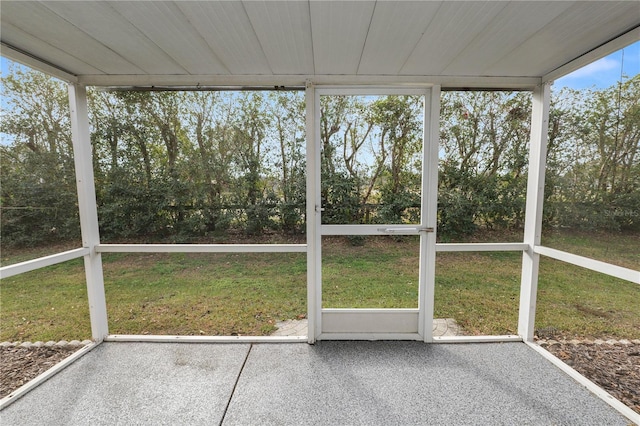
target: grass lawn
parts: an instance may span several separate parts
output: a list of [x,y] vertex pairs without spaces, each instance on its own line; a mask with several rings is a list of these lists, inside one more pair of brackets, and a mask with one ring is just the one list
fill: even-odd
[[[105,285],[110,332],[114,334],[269,335],[279,320],[302,318],[306,315],[306,254],[153,254],[104,254]],[[640,286],[544,258],[541,263],[536,327],[546,333],[595,338],[640,338]],[[437,254],[435,317],[454,317],[468,334],[505,334],[517,332],[521,253],[498,252],[494,253],[441,253]],[[411,237],[400,241],[385,237],[370,237],[363,246],[355,247],[338,238],[323,239],[323,306],[328,307],[417,307],[417,241]],[[82,260],[77,260],[1,280],[0,285],[0,341],[69,340],[91,338]],[[589,237],[557,234],[546,237],[545,245],[584,254],[632,268],[638,269],[639,236]]]

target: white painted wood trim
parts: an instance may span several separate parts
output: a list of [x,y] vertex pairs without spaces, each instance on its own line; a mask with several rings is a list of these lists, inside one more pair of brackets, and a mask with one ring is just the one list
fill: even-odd
[[70,365],[78,359],[86,354],[99,345],[99,343],[92,343],[80,348],[75,352],[63,360],[28,382],[5,397],[0,400],[0,411],[18,399]]
[[0,279],[6,278],[57,264],[82,257],[89,254],[90,250],[87,248],[79,248],[43,257],[7,266],[0,268]]
[[486,252],[509,251],[523,251],[528,249],[528,244],[524,243],[438,243],[436,246],[436,252]]
[[522,342],[523,340],[521,336],[515,335],[501,335],[489,336],[484,335],[480,336],[439,336],[433,337],[433,342],[446,344],[451,343],[486,343],[509,342]]
[[318,142],[319,138],[319,102],[314,85],[306,81],[305,98],[306,113],[305,120],[306,155],[306,210],[307,266],[307,316],[308,322],[307,331],[309,345],[314,343],[319,332],[321,301],[321,248],[320,215],[319,209],[320,203],[320,163]]
[[415,341],[423,341],[423,335],[416,333],[321,333],[316,340],[320,341],[343,340],[375,341],[382,340],[391,340],[398,341],[396,340]]
[[307,251],[307,244],[98,244],[95,249],[97,253],[241,253],[258,253],[279,252],[303,253]]
[[548,73],[542,77],[542,83],[551,82],[604,57],[627,46],[640,40],[640,27],[637,27],[607,43],[596,48],[583,55]]
[[89,253],[84,256],[85,272],[92,332],[93,340],[99,342],[108,334],[108,325],[103,273],[101,254],[96,252],[95,248],[100,242],[97,207],[90,135],[86,90],[84,86],[69,83],[68,88],[73,149],[80,221],[83,246],[89,249]]
[[534,246],[534,252],[551,258],[584,268],[635,283],[640,285],[640,271],[630,269],[600,261],[551,248],[542,246]]
[[539,260],[539,255],[533,251],[533,247],[540,244],[541,239],[546,163],[546,159],[550,102],[550,84],[543,84],[534,90],[532,100],[531,131],[530,135],[528,173],[525,214],[524,241],[527,247],[523,254],[519,306],[518,333],[526,341],[533,341],[538,282]]
[[362,313],[371,314],[389,314],[408,313],[417,314],[419,311],[419,309],[413,308],[324,308],[320,311],[323,313],[339,313],[358,314]]
[[422,228],[432,228],[433,232],[421,233],[421,239],[419,273],[422,281],[419,293],[419,307],[421,314],[419,330],[423,336],[423,342],[433,342],[433,322],[435,299],[435,279],[436,257],[438,184],[439,145],[440,137],[440,113],[441,89],[439,85],[434,85],[425,95],[423,137],[423,157],[421,215],[421,222]]
[[419,224],[411,225],[406,225],[400,224],[396,225],[392,224],[381,224],[377,225],[321,225],[321,234],[326,236],[333,235],[418,235],[420,231],[421,227]]
[[419,334],[420,311],[417,309],[322,309],[322,335],[347,334],[351,335],[360,334]]
[[47,62],[32,55],[28,54],[16,49],[13,47],[4,43],[1,43],[1,55],[9,59],[15,61],[39,71],[62,80],[66,82],[75,83],[78,81],[78,77],[71,73]]
[[406,95],[413,96],[425,96],[425,89],[431,88],[432,84],[428,83],[421,87],[407,87],[397,86],[393,87],[389,85],[378,86],[369,84],[365,85],[335,85],[337,86],[324,85],[316,90],[322,96],[393,96],[395,95],[400,96]]
[[143,342],[166,343],[173,343],[177,342],[186,343],[307,343],[307,336],[198,336],[176,335],[109,335],[103,340],[106,342]]
[[526,344],[565,373],[575,380],[630,420],[635,423],[640,425],[640,415],[624,404],[615,398],[610,394],[599,386],[582,375],[551,353],[534,342],[529,342],[525,341]]
[[205,75],[135,75],[78,75],[78,83],[90,86],[106,86],[121,87],[144,86],[223,86],[245,87],[268,86],[296,86],[302,88],[308,82],[317,85],[342,85],[349,86],[360,85],[395,86],[418,86],[427,87],[433,85],[439,85],[446,89],[469,88],[524,90],[532,90],[541,83],[540,77],[523,77],[423,76],[334,75]]

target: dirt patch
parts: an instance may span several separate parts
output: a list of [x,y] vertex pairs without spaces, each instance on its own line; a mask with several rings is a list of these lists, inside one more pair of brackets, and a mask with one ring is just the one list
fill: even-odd
[[4,346],[0,348],[0,399],[4,397],[52,367],[81,348],[77,346],[71,346],[31,347],[27,348],[18,346]]
[[584,376],[604,389],[617,399],[640,414],[640,344],[617,344],[584,342],[578,344],[564,341],[541,341],[540,345]]

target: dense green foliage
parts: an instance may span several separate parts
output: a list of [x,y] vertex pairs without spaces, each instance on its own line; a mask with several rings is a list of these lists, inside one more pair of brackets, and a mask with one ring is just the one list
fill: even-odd
[[[304,232],[306,187],[304,96],[299,92],[278,91],[264,92],[116,92],[89,90],[91,137],[101,233],[104,241],[122,240],[183,242],[224,238],[231,232],[254,235],[273,231],[298,234]],[[607,230],[640,230],[640,75],[617,86],[597,91],[565,91],[554,95],[550,118],[545,220],[547,226]],[[321,190],[324,223],[408,223],[418,221],[422,159],[422,99],[411,96],[322,96],[321,101]],[[439,235],[446,240],[466,238],[480,229],[520,229],[524,219],[531,100],[528,92],[444,92],[442,99],[439,178]],[[80,237],[66,86],[37,72],[14,66],[2,78],[2,94],[6,107],[2,112],[1,178],[2,244],[23,246]]]

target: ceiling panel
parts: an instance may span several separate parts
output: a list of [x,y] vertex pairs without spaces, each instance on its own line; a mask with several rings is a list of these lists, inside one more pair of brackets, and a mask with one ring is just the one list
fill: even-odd
[[272,74],[267,60],[242,3],[238,2],[176,2],[177,6],[207,43],[229,72],[233,74]]
[[393,75],[398,74],[436,13],[442,2],[404,2],[400,8],[396,2],[377,2],[375,8],[358,71],[359,74],[371,75],[378,74],[388,74]]
[[0,31],[3,42],[13,46],[20,46],[22,50],[28,52],[49,63],[61,63],[70,70],[74,70],[76,73],[89,74],[102,74],[102,72],[94,67],[39,39],[3,20],[0,26]]
[[365,43],[375,4],[373,1],[355,1],[341,2],[329,1],[327,2],[312,2],[310,6],[315,70],[315,74],[356,74]]
[[[443,69],[443,73],[453,75],[487,75],[482,73],[502,58],[506,52],[510,52],[550,22],[559,14],[565,11],[571,6],[571,2],[511,2],[503,9],[487,24],[485,28],[447,67]],[[519,75],[538,75],[540,70],[535,67],[528,67],[524,66]]]
[[[72,56],[80,59],[105,73],[116,73],[133,74],[144,73],[144,71],[101,43],[41,5],[33,2],[11,2],[3,1],[1,5],[2,20],[10,23],[46,43],[51,45]],[[54,63],[64,69],[66,65],[60,57]],[[16,44],[15,47],[22,48],[21,44]],[[69,69],[75,73],[79,73],[75,70]]]
[[171,74],[187,72],[184,68],[159,48],[141,32],[108,4],[104,2],[91,3],[87,2],[57,1],[44,3],[46,7],[59,16],[94,39],[98,40],[108,48],[147,73],[155,72]]
[[458,2],[449,2],[442,5],[426,30],[412,53],[401,70],[401,74],[410,75],[439,75],[460,53],[468,44],[474,40],[507,4],[506,2],[492,1],[494,2],[465,2],[462,8]]
[[114,1],[109,4],[121,15],[178,64],[190,74],[228,74],[228,71],[209,47],[207,43],[180,10],[175,3],[160,2],[120,2]]
[[[439,81],[484,81],[492,85],[492,77],[522,81],[528,84],[633,28],[640,33],[640,1],[284,1],[280,0],[212,1],[26,1],[2,0],[0,36],[3,42],[29,55],[16,57],[27,62],[30,55],[81,77],[81,81],[98,84],[160,81],[164,84],[207,81],[212,84],[218,81],[303,81],[309,78],[331,83],[340,75],[343,81],[388,81],[396,75],[415,82],[422,76],[440,77]],[[606,48],[596,50],[590,59],[606,53]],[[625,37],[624,43],[640,39],[639,35]]]
[[640,2],[619,2],[614,9],[611,3],[597,3],[591,2],[586,9],[583,4],[575,4],[515,49],[507,54],[492,66],[486,69],[484,73],[488,75],[494,75],[505,72],[516,73],[522,65],[529,63],[541,74],[545,74],[572,60],[575,49],[585,52],[619,35],[620,29],[615,32],[614,28],[620,28],[626,30],[634,27],[640,20]]
[[265,1],[247,1],[243,4],[270,66],[274,74],[314,74],[313,52],[309,6],[309,2]]

